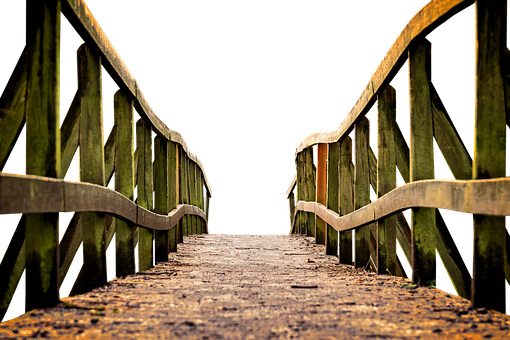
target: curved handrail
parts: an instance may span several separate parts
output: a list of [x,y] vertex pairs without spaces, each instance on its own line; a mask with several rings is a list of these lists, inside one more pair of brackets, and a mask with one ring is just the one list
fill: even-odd
[[64,0],[62,3],[62,12],[82,38],[86,43],[90,43],[98,48],[102,58],[102,64],[120,88],[121,88],[133,97],[135,108],[142,118],[152,126],[156,134],[181,145],[188,156],[194,162],[201,168],[206,186],[210,196],[212,197],[212,191],[208,181],[202,164],[197,157],[189,151],[183,137],[179,133],[168,128],[162,120],[155,114],[141,91],[137,82],[123,62],[83,0]]
[[417,207],[423,207],[444,209],[473,214],[500,216],[510,216],[510,177],[480,180],[425,180],[408,183],[391,191],[377,200],[349,214],[342,216],[319,203],[313,202],[298,201],[296,205],[296,215],[298,211],[313,212],[337,231],[351,230],[404,210]]
[[[27,213],[82,212],[86,211],[103,212],[121,219],[152,230],[170,230],[175,227],[182,216],[187,215],[195,215],[201,217],[207,225],[206,213],[194,205],[180,204],[167,215],[160,215],[152,212],[138,205],[120,193],[109,188],[94,184],[78,182],[72,182],[46,177],[0,173],[0,192],[5,194],[0,196],[0,214]],[[17,193],[12,196],[8,193]]]
[[400,34],[380,64],[354,106],[347,116],[336,130],[329,132],[323,132],[314,134],[304,139],[296,148],[295,156],[304,149],[310,146],[322,143],[334,143],[340,140],[351,132],[356,122],[367,114],[367,113],[376,100],[378,93],[386,87],[396,74],[407,58],[407,51],[410,45],[418,38],[424,37],[451,17],[475,2],[472,0],[432,0],[417,13],[409,22]]

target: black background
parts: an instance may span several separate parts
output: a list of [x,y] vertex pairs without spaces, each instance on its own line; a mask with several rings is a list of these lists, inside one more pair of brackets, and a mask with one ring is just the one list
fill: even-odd
[[[191,149],[198,153],[205,163],[214,191],[212,202],[211,231],[264,231],[281,232],[287,230],[287,211],[284,191],[293,174],[292,152],[295,144],[312,131],[335,127],[355,100],[375,66],[399,31],[424,1],[351,2],[347,5],[292,4],[280,5],[242,2],[242,5],[194,4],[153,3],[131,2],[110,4],[104,1],[90,0],[90,6],[127,64],[135,75],[154,108],[168,124],[177,128],[185,135]],[[0,84],[5,84],[24,44],[24,3],[20,1],[1,4],[0,40],[1,44]],[[69,40],[64,33],[64,48]]]

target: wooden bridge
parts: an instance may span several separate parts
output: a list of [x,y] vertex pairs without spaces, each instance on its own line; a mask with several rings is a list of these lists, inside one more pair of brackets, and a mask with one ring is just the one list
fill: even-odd
[[[27,133],[26,175],[0,174],[0,214],[24,214],[0,264],[0,317],[4,316],[21,276],[26,268],[26,315],[0,324],[0,337],[167,337],[173,335],[188,338],[336,338],[455,338],[510,337],[510,319],[505,313],[505,281],[510,282],[505,216],[510,215],[510,183],[506,175],[506,129],[510,122],[510,53],[506,46],[506,1],[477,1],[475,157],[471,159],[431,80],[431,45],[424,37],[455,14],[472,5],[473,1],[452,0],[432,1],[412,18],[379,66],[355,106],[335,131],[308,136],[296,149],[296,175],[288,191],[291,225],[290,236],[227,236],[206,235],[211,188],[200,160],[189,151],[182,135],[169,129],[150,108],[138,85],[82,0],[27,1],[27,44],[0,100],[0,172],[3,168],[24,125]],[[78,90],[61,127],[59,116],[59,81],[60,13],[64,14],[86,43],[78,49]],[[446,209],[473,214],[474,234],[473,278],[469,273],[438,209]],[[396,122],[395,90],[388,84],[406,61],[409,65],[411,138],[408,146]],[[115,124],[104,145],[102,119],[101,65],[120,87],[115,96]],[[69,298],[59,299],[59,289],[82,242],[84,263]],[[436,290],[436,248],[460,298]],[[435,140],[455,177],[455,181],[434,180],[433,140]],[[106,249],[115,234],[116,280],[106,282]],[[377,102],[377,156],[370,148],[368,111]],[[80,182],[63,181],[79,145]],[[396,252],[397,239],[412,267],[412,279],[408,280]],[[59,212],[74,212],[74,216],[59,243]],[[397,168],[407,184],[396,188]],[[412,213],[410,227],[402,212],[408,208]],[[137,244],[139,273],[135,274],[135,248]],[[377,194],[377,200],[370,202],[370,185]],[[106,188],[115,173],[115,190]],[[318,149],[316,166],[313,160],[314,145]],[[141,118],[134,125],[133,108]]]

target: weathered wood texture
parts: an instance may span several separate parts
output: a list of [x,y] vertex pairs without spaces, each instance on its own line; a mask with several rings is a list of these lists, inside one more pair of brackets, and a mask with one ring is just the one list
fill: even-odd
[[[339,210],[340,216],[347,215],[354,211],[354,177],[352,159],[352,141],[350,137],[347,137],[342,143],[340,147],[340,187]],[[351,265],[353,262],[352,231],[339,231],[339,259],[340,263]]]
[[[169,196],[169,161],[167,139],[156,135],[154,142],[154,154],[155,158],[154,163],[154,212],[161,215],[166,215],[169,211],[169,204],[168,200]],[[155,262],[164,262],[168,261],[169,243],[169,233],[166,231],[155,231],[155,240],[154,244],[155,248]]]
[[[305,192],[306,179],[305,174],[304,167],[305,151],[299,153],[296,159],[297,186],[297,201],[306,201]],[[299,212],[297,219],[297,226],[296,233],[301,234],[306,234],[306,229],[307,221],[305,212]]]
[[[414,181],[434,178],[433,131],[431,100],[429,85],[431,72],[431,44],[425,39],[410,48],[409,55],[410,98],[411,124],[410,155],[410,180]],[[411,212],[413,241],[412,246],[412,256],[413,282],[423,285],[435,285],[436,274],[435,233],[435,209],[419,208],[413,208]]]
[[[377,197],[379,198],[396,188],[396,169],[395,146],[393,134],[393,127],[395,123],[396,115],[396,94],[394,89],[389,85],[378,99],[378,121],[377,119],[378,133],[377,182],[376,189]],[[383,274],[396,273],[397,264],[396,245],[396,216],[393,215],[377,221],[377,270],[379,274]]]
[[[181,148],[180,155],[180,175],[179,173],[180,179],[180,196],[179,194],[181,204],[189,204],[189,199],[187,173],[187,156],[185,152]],[[190,221],[187,216],[184,216],[181,223],[182,227],[182,232],[183,236],[187,236],[189,233],[189,227]]]
[[[306,149],[304,156],[305,185],[305,195],[306,201],[316,201],[316,175],[315,166],[313,160],[313,149],[314,148],[310,147]],[[306,235],[311,237],[315,237],[316,233],[315,222],[315,216],[311,213],[306,213],[307,224]]]
[[[28,61],[25,110],[26,128],[26,174],[59,178],[61,169],[60,158],[59,100],[60,64],[60,0],[49,0],[43,1],[31,0],[26,3],[27,16],[26,25],[26,46],[28,53]],[[58,214],[32,214],[26,217],[26,241],[25,245],[26,259],[26,310],[45,307],[54,305],[59,302],[58,229]],[[9,192],[2,191],[2,195],[9,197],[14,196],[18,193],[14,190]]]
[[[179,146],[176,142],[168,141],[167,151],[168,165],[168,193],[167,191],[168,212],[176,208],[179,203],[179,191],[180,193],[179,182]],[[169,252],[177,252],[177,244],[179,240],[179,228],[174,228],[169,231],[169,240],[168,238],[169,246]]]
[[[340,183],[339,179],[340,159],[340,142],[328,144],[327,173],[327,208],[339,213],[339,197]],[[326,250],[326,254],[331,255],[338,255],[338,232],[328,224],[327,227]]]
[[[507,14],[506,1],[476,1],[476,84],[475,133],[475,153],[473,171],[473,179],[486,179],[506,176],[505,168],[506,162],[506,127],[505,98],[502,63],[506,46]],[[506,253],[506,240],[505,219],[501,217],[474,215],[474,252],[472,298],[473,307],[483,306],[505,312],[505,292],[504,273]]]
[[[328,181],[327,171],[328,144],[318,144],[317,167],[317,177],[316,202],[326,206],[327,204],[327,179]],[[320,218],[316,218],[315,222],[316,224],[316,243],[326,245],[327,239],[327,234],[326,223],[322,220]]]

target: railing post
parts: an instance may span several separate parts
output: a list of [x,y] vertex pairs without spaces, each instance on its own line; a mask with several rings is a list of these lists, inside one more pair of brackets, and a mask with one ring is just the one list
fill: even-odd
[[[352,161],[352,142],[351,138],[347,136],[340,145],[340,158],[339,162],[340,182],[339,207],[341,216],[346,215],[354,211],[354,167]],[[352,230],[347,231],[343,231],[339,233],[340,240],[339,241],[339,263],[344,264],[353,265],[353,259],[352,236]]]
[[[410,159],[410,181],[434,179],[433,131],[431,100],[429,84],[430,80],[431,64],[430,58],[431,50],[431,43],[424,39],[422,41],[412,46],[409,50],[410,103],[411,118]],[[436,275],[436,253],[435,249],[436,243],[435,208],[411,208],[412,226],[412,254],[413,282],[422,285],[435,285]]]
[[[378,119],[377,123],[378,129],[377,186],[377,198],[381,197],[396,187],[396,165],[395,146],[393,128],[396,118],[396,94],[394,89],[389,84],[385,91],[378,98]],[[395,275],[397,266],[396,247],[396,214],[377,221],[377,270],[379,274],[388,274]]]
[[[354,198],[354,207],[356,210],[370,203],[369,157],[368,151],[369,139],[369,120],[364,116],[355,127],[355,175]],[[370,257],[370,225],[360,227],[355,230],[355,268],[364,267],[369,263]]]
[[[305,194],[305,198],[307,202],[312,202],[316,200],[316,174],[315,167],[313,161],[313,147],[309,146],[306,150],[305,155],[305,169],[306,179]],[[311,212],[306,213],[307,219],[307,231],[306,235],[315,238],[316,233],[315,222],[315,214]]]
[[[104,171],[104,157],[102,111],[101,62],[100,56],[85,44],[78,49],[78,69],[79,91],[81,99],[80,130],[80,181],[104,186],[105,182]],[[107,283],[106,268],[106,255],[105,214],[94,212],[82,212],[83,254],[83,276],[88,279],[83,281],[83,285],[77,289],[76,293],[81,293],[103,285]]]
[[[305,194],[306,178],[305,173],[305,169],[304,165],[305,155],[306,151],[304,150],[297,154],[296,162],[297,182],[297,201],[306,201]],[[297,216],[296,227],[296,233],[301,234],[307,234],[307,222],[306,213],[302,211],[299,211]]]
[[297,234],[298,233],[296,229],[297,229],[297,225],[292,226],[293,221],[294,223],[295,207],[295,198],[293,190],[289,195],[288,199],[289,201],[289,207],[290,217],[291,229],[293,226],[293,230],[290,231],[295,234]]
[[[141,119],[136,122],[136,134],[138,154],[137,197],[137,203],[142,207],[149,210],[153,210],[153,199],[152,178],[153,174],[152,167],[152,143],[151,128]],[[153,266],[153,231],[139,226],[139,240],[138,244],[139,262],[139,271],[147,270]]]
[[[170,140],[168,143],[168,208],[167,212],[170,212],[177,207],[179,200],[179,178],[178,174],[179,160],[179,148],[178,144]],[[178,223],[175,227],[168,232],[169,252],[176,252],[179,234],[178,230],[179,228]],[[168,259],[168,253],[167,256]]]
[[[51,0],[41,1],[32,0],[27,2],[26,39],[28,51],[28,80],[26,102],[26,174],[59,178],[61,169],[60,158],[60,142],[59,95],[60,71],[59,65],[60,53],[60,11],[61,5],[59,0]],[[47,214],[26,214],[26,310],[48,307],[58,304],[59,299],[59,260],[58,247],[59,237],[58,224],[59,216],[57,212]]]
[[[180,177],[180,203],[185,204],[189,204],[188,183],[187,160],[187,155],[185,150],[181,146],[180,151],[180,162],[179,166],[180,174],[179,179]],[[182,234],[183,237],[189,235],[189,226],[190,222],[188,217],[189,216],[185,215],[181,218]]]
[[[191,205],[195,205],[195,192],[196,194],[195,185],[195,171],[194,162],[190,159],[188,159],[188,175],[189,187],[190,203]],[[191,220],[190,227],[190,234],[194,235],[195,233],[196,235],[197,225],[196,216],[192,215],[189,215],[188,219]]]
[[[204,196],[203,192],[204,184],[204,179],[202,171],[198,166],[200,178],[199,185],[199,201],[200,205],[199,206],[203,211],[205,210],[204,203]],[[199,234],[203,234],[205,231],[205,225],[204,221],[200,218],[199,217],[200,227]]]
[[[322,143],[318,145],[317,178],[316,203],[317,202],[327,207],[327,188],[328,184],[327,169],[328,144]],[[316,215],[315,224],[316,222],[316,243],[326,245],[326,223]]]
[[[114,97],[114,116],[116,129],[115,150],[115,190],[121,193],[132,201],[134,198],[134,161],[133,150],[134,146],[133,139],[133,101],[122,90],[118,90]],[[135,254],[134,225],[117,218],[115,221],[116,235],[116,276],[120,277],[135,273]]]
[[[154,154],[155,158],[154,163],[154,212],[163,215],[167,215],[169,210],[169,159],[168,140],[160,136],[157,136],[154,141]],[[169,234],[168,230],[157,230],[155,233],[155,262],[164,262],[168,261],[169,240]]]
[[[476,88],[475,131],[475,147],[473,173],[473,179],[483,179],[505,177],[506,153],[505,99],[504,84],[502,74],[502,58],[506,46],[507,14],[506,1],[476,1],[476,25],[477,29],[476,58]],[[477,215],[473,215],[474,227],[474,251],[472,293],[472,307],[485,307],[505,312],[505,284],[506,242],[505,217]]]
[[[328,144],[327,168],[327,208],[333,210],[334,212],[339,213],[339,194],[340,184],[339,180],[340,142]],[[326,255],[334,255],[338,256],[338,232],[328,224],[327,226],[326,249]]]

